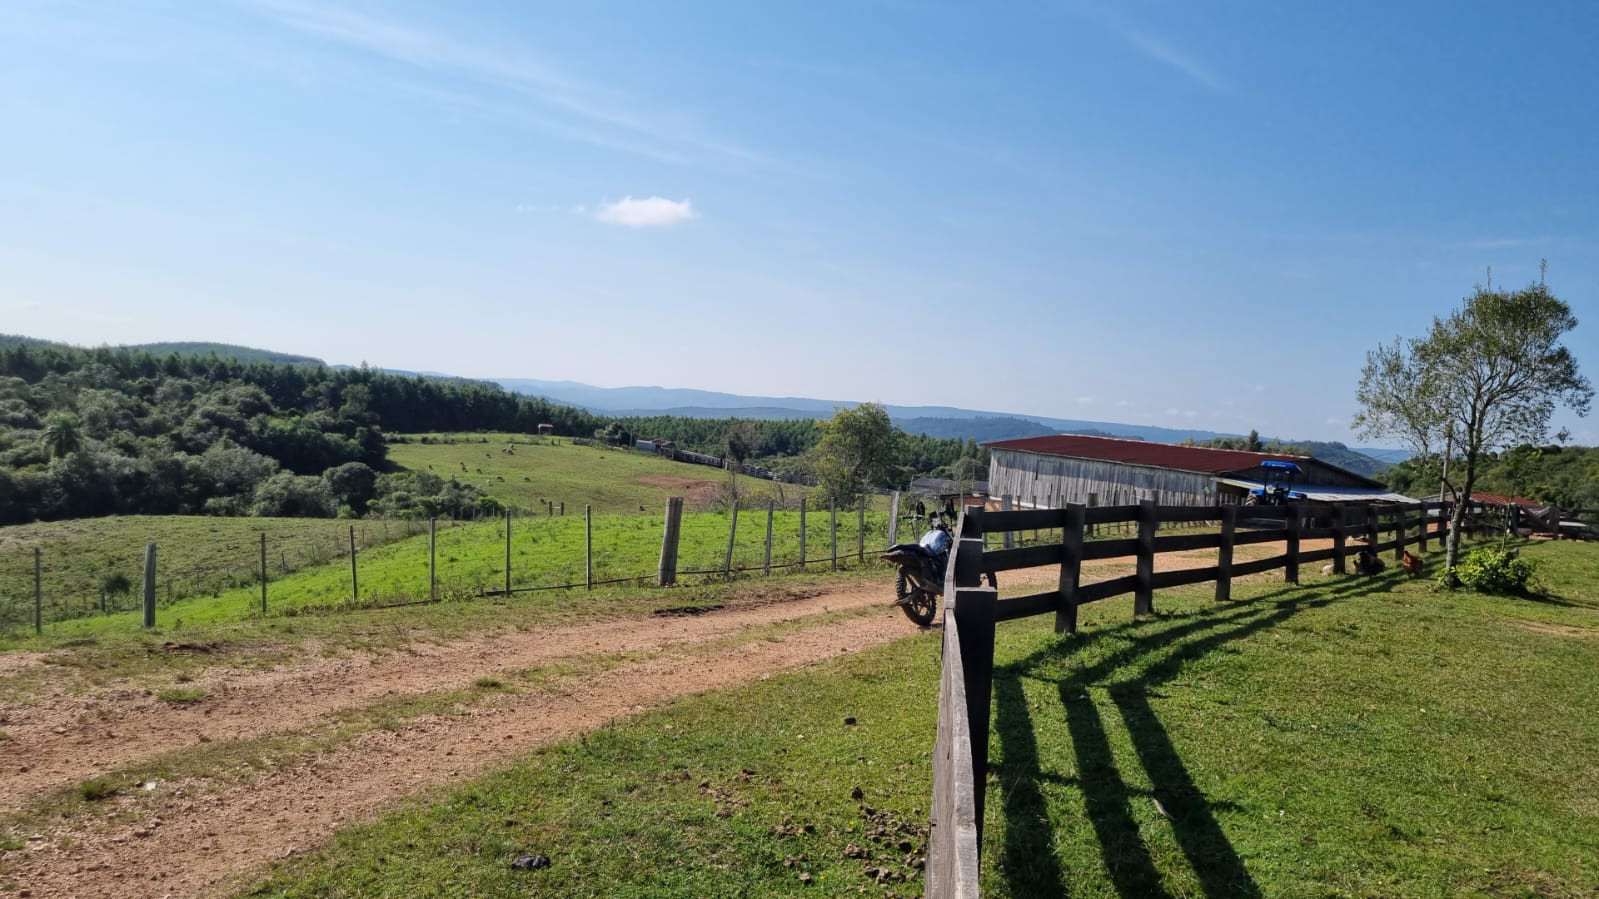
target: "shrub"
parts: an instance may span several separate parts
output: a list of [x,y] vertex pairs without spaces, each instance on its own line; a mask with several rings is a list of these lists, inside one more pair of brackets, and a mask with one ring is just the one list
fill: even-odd
[[1514,552],[1496,548],[1480,548],[1469,553],[1457,564],[1454,573],[1460,584],[1479,592],[1498,594],[1527,592],[1535,572],[1534,564],[1521,558]]

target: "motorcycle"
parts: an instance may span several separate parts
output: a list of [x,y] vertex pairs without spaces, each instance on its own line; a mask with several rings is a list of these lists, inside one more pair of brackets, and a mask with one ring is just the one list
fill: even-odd
[[[910,620],[920,626],[927,626],[933,621],[942,592],[953,539],[949,526],[941,516],[933,515],[929,529],[917,543],[901,543],[890,547],[880,558],[899,567],[895,585],[896,604]],[[985,574],[990,585],[996,585],[993,573]]]

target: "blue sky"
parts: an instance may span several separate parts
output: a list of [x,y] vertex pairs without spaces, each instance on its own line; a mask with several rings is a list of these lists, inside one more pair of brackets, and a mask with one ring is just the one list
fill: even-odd
[[[1364,352],[1394,335],[1418,335],[1486,278],[1520,287],[1549,259],[1549,282],[1584,322],[1566,342],[1599,377],[1599,165],[1599,7],[1588,3],[1049,3],[1006,5],[902,2],[708,3],[26,2],[0,3],[0,330],[83,344],[209,339],[402,369],[921,404],[1361,442],[1347,429]],[[1559,414],[1581,443],[1599,443],[1595,421]]]

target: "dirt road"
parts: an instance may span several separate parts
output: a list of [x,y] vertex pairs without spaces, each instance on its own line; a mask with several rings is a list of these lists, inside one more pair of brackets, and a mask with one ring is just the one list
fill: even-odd
[[556,676],[539,689],[501,693],[454,714],[421,716],[395,728],[372,729],[309,757],[215,791],[181,778],[155,783],[149,794],[105,800],[106,821],[74,819],[52,831],[28,834],[25,848],[5,854],[6,875],[32,897],[149,897],[210,895],[264,862],[320,843],[343,824],[372,816],[398,799],[471,776],[548,742],[566,738],[684,695],[744,682],[917,633],[917,628],[885,601],[888,587],[874,583],[781,603],[736,604],[707,614],[622,620],[520,632],[372,657],[321,659],[268,671],[213,671],[196,682],[207,697],[187,708],[156,700],[137,684],[112,685],[87,696],[59,691],[32,705],[0,708],[10,739],[0,743],[0,808],[11,812],[48,791],[81,783],[86,778],[203,747],[328,727],[336,717],[399,697],[471,688],[474,683],[544,666],[563,665],[583,673]]

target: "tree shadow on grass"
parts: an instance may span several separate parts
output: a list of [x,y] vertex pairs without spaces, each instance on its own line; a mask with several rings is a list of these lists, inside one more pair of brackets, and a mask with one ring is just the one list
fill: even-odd
[[[1285,588],[1256,598],[1157,621],[1144,620],[1106,628],[1058,642],[1019,661],[994,668],[995,730],[999,738],[1001,763],[997,765],[1006,824],[1002,871],[1013,896],[1068,896],[1065,877],[1056,854],[1044,783],[1079,788],[1106,867],[1119,896],[1128,897],[1169,896],[1133,813],[1133,797],[1154,799],[1170,821],[1176,841],[1207,895],[1211,897],[1259,897],[1261,893],[1213,813],[1218,806],[1198,788],[1148,699],[1149,688],[1175,676],[1185,664],[1218,648],[1284,622],[1297,614],[1347,598],[1391,590],[1393,576],[1348,581],[1307,596],[1303,588]],[[1043,770],[1023,684],[1028,679],[1054,681],[1065,716],[1078,772],[1074,779]],[[1099,709],[1085,691],[1109,680],[1109,694],[1129,733],[1137,759],[1154,787],[1149,793],[1130,787],[1120,773]],[[1045,675],[1065,657],[1135,633],[1128,645],[1062,677]],[[1132,676],[1121,675],[1126,666],[1138,669]]]

